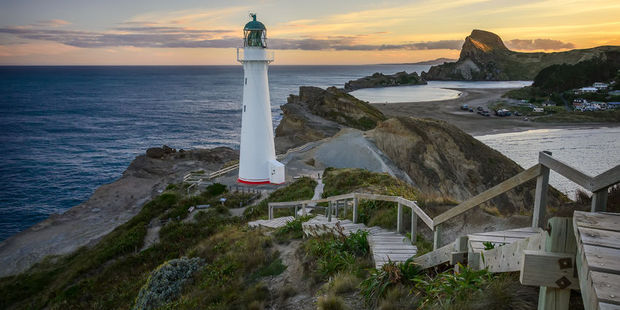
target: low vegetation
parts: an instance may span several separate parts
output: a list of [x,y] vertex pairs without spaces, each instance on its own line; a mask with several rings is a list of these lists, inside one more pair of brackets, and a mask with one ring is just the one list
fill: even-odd
[[[167,187],[166,191],[145,205],[139,213],[130,220],[117,228],[92,247],[84,247],[69,255],[49,257],[21,274],[0,279],[0,308],[25,309],[127,309],[147,301],[142,298],[136,299],[140,291],[157,272],[151,275],[160,266],[167,266],[182,258],[197,259],[204,263],[187,277],[182,284],[179,297],[172,298],[170,303],[163,305],[163,309],[243,309],[252,304],[258,306],[270,297],[260,278],[281,273],[285,268],[273,247],[273,237],[248,229],[243,219],[230,216],[227,209],[248,202],[249,194],[227,191],[225,186],[218,184],[211,185],[203,192],[194,196],[187,196],[187,187],[183,184],[174,184]],[[288,187],[284,187],[272,195],[270,199],[294,200],[310,198],[316,183],[308,179],[302,179]],[[148,248],[141,250],[149,225],[153,221],[160,221],[163,225],[159,232],[159,241]],[[212,206],[204,211],[195,211],[191,220],[187,218],[189,208],[199,204],[208,204]],[[160,302],[169,302],[168,297]]]

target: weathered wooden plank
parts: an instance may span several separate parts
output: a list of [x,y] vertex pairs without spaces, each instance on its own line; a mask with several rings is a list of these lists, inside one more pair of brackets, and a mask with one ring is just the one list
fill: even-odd
[[497,273],[519,271],[521,268],[523,250],[540,250],[544,241],[544,237],[542,231],[537,234],[529,237],[509,244],[498,246],[491,250],[477,249],[475,244],[470,245],[474,252],[482,252],[480,264],[480,268],[488,268],[489,271]]
[[444,246],[439,249],[433,251],[418,257],[414,259],[414,262],[419,265],[424,269],[439,265],[450,261],[451,255],[453,251],[454,247],[454,242]]
[[537,234],[541,231],[540,228],[536,227],[528,227],[524,228],[516,229],[500,231],[496,231],[480,233],[474,233],[470,235],[485,236],[499,236],[516,237],[520,237],[525,238],[535,234]]
[[620,231],[620,214],[614,213],[596,213],[579,211],[575,211],[573,215],[576,225],[579,227],[593,228],[598,229],[616,231]]
[[441,233],[442,227],[440,226],[435,226],[433,229],[433,250],[435,250],[439,248],[441,244]]
[[[545,166],[541,166],[540,174],[537,178],[535,193],[535,203],[533,212],[532,217],[532,227],[543,227],[546,214],[547,200],[549,177],[550,172],[549,168]],[[541,155],[546,153],[540,152]]]
[[504,243],[510,243],[524,239],[526,237],[518,237],[486,236],[474,235],[476,234],[472,235],[468,235],[470,242],[483,242]]
[[578,227],[582,242],[585,244],[600,246],[608,247],[613,248],[620,249],[620,232],[581,227]]
[[572,167],[564,162],[542,152],[539,152],[539,163],[549,168],[565,177],[574,182],[591,191],[593,190],[593,177],[577,169]]
[[599,303],[599,310],[620,310],[620,305],[614,305],[606,303]]
[[606,188],[620,182],[620,165],[616,165],[616,166],[600,174],[594,178],[592,191],[594,192],[604,188]]
[[485,191],[473,197],[451,209],[433,218],[433,225],[436,226],[454,217],[493,198],[538,176],[541,170],[541,166],[538,164],[520,173]]
[[[576,241],[573,232],[573,223],[572,218],[564,218],[554,217],[549,220],[547,227],[550,227],[550,233],[548,230],[544,250],[545,252],[566,253],[571,254],[575,253],[577,249]],[[551,287],[541,286],[539,292],[539,309],[568,309],[570,297],[570,289],[564,289]]]
[[591,199],[591,212],[601,212],[606,211],[608,194],[608,189],[609,188],[605,187],[597,191],[594,191],[592,196]]
[[520,277],[520,284],[534,286],[543,286],[557,288],[579,289],[579,279],[573,276],[573,272],[574,254],[570,253],[557,253],[538,251],[532,251],[524,250],[522,254],[522,259]]
[[613,304],[620,305],[620,275],[604,273],[593,271],[591,271],[591,278],[593,282],[595,292],[598,298],[599,302],[603,302]]
[[574,230],[574,234],[577,240],[577,247],[576,262],[577,270],[579,281],[580,288],[585,310],[593,310],[597,309],[598,301],[593,287],[588,264],[588,260],[583,249],[583,245],[577,224],[575,218],[573,218]]
[[587,257],[588,266],[590,270],[609,273],[620,274],[620,249],[616,249],[603,247],[599,247],[591,245],[584,244],[582,245],[584,253]]

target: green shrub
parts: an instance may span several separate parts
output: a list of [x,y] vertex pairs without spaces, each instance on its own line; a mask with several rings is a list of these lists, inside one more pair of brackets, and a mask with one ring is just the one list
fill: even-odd
[[375,308],[380,299],[384,296],[388,288],[398,284],[405,284],[410,285],[419,281],[419,279],[422,275],[422,269],[413,262],[412,258],[409,258],[408,260],[402,263],[397,263],[390,261],[382,266],[381,269],[376,269],[372,271],[369,277],[360,284],[362,293],[367,303]]
[[341,297],[330,295],[326,295],[328,296],[320,296],[317,301],[317,305],[319,310],[343,310],[348,309],[345,304],[343,299]]
[[203,194],[204,195],[208,197],[214,197],[224,193],[228,191],[227,190],[226,185],[224,185],[219,183],[215,183],[206,187],[206,188]]
[[287,266],[283,264],[281,259],[279,258],[274,260],[269,264],[259,269],[250,276],[250,281],[253,282],[260,278],[268,276],[275,276],[280,274],[286,270]]
[[359,231],[348,236],[341,235],[337,236],[330,234],[326,234],[316,237],[308,239],[304,245],[304,249],[309,260],[307,263],[313,273],[314,280],[324,280],[338,272],[359,272],[359,270],[369,264],[364,260],[368,257],[369,249],[367,238],[367,232],[363,231]]
[[314,216],[309,215],[299,217],[292,221],[287,223],[286,225],[277,229],[273,234],[278,242],[285,242],[292,239],[301,239],[304,235],[302,223],[307,221]]

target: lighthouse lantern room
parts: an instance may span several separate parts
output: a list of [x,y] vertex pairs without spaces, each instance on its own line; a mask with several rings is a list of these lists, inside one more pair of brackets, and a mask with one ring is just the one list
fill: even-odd
[[250,14],[252,20],[244,26],[244,47],[237,49],[237,60],[243,64],[244,73],[243,88],[242,122],[241,133],[239,172],[238,181],[247,184],[265,184],[269,183],[278,184],[285,183],[285,166],[276,160],[274,142],[268,79],[268,64],[273,61],[273,53],[267,51],[266,27],[256,19],[256,14]]

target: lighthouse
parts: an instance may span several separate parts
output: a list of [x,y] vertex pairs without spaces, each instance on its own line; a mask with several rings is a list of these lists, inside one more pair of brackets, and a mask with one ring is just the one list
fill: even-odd
[[243,88],[242,122],[241,133],[239,171],[238,182],[249,184],[280,184],[285,182],[285,166],[276,160],[275,152],[268,80],[268,64],[273,61],[273,53],[267,50],[266,28],[262,23],[256,20],[256,14],[250,14],[252,20],[244,26],[244,43],[243,48],[237,48],[237,59],[243,66],[244,71]]

